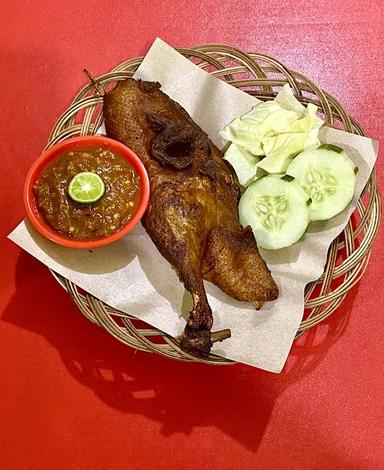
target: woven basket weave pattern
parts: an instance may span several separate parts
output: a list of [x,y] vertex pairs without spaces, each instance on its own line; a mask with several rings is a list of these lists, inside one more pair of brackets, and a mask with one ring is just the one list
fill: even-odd
[[[305,76],[287,68],[277,61],[267,56],[255,53],[246,53],[229,46],[210,44],[188,49],[177,49],[181,53],[191,59],[194,63],[214,76],[264,101],[273,99],[284,84],[289,83],[298,99],[304,104],[313,103],[318,106],[328,126],[336,127],[355,134],[365,135],[362,129],[333,97],[319,88]],[[348,292],[361,279],[369,260],[371,246],[378,229],[380,218],[380,201],[377,189],[375,172],[373,172],[355,211],[343,232],[331,245],[323,275],[316,281],[307,285],[305,292],[305,302],[306,314],[297,333],[297,337],[329,316],[340,306]],[[234,362],[213,355],[203,358],[192,356],[180,349],[178,341],[151,327],[143,327],[141,322],[131,316],[114,309],[87,293],[83,292],[74,284],[56,273],[52,272],[55,278],[70,295],[83,314],[92,322],[102,327],[118,340],[138,350],[157,353],[170,358],[186,361],[195,361],[213,364],[230,364]],[[92,85],[88,84],[77,95],[70,106],[59,119],[52,130],[47,147],[73,136],[79,135],[94,134],[102,123],[102,98],[96,94]],[[132,76],[142,61],[141,57],[123,62],[112,71],[97,78],[97,82],[103,85],[107,90],[118,81]]]

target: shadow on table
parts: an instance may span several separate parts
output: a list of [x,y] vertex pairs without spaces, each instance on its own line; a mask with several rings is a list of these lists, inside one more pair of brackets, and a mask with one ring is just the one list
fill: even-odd
[[180,432],[187,434],[200,427],[217,427],[251,451],[256,452],[266,430],[275,401],[290,384],[298,382],[320,364],[329,349],[344,332],[356,293],[356,289],[347,297],[342,310],[325,320],[320,328],[312,329],[295,343],[283,372],[278,375],[241,365],[223,366],[210,366],[169,360],[152,354],[136,352],[120,343],[84,318],[73,304],[70,298],[51,276],[45,267],[23,252],[19,256],[16,271],[16,292],[2,314],[2,320],[16,325],[44,336],[60,354],[67,369],[76,380],[93,390],[96,395],[108,405],[125,413],[142,415],[163,425],[161,431],[164,435]]

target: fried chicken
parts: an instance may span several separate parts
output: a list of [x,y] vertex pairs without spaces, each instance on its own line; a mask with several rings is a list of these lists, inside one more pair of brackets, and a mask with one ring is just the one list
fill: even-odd
[[146,230],[160,252],[175,269],[181,281],[192,296],[193,304],[181,342],[181,347],[188,352],[209,352],[211,345],[212,312],[207,300],[203,279],[209,280],[235,299],[249,301],[259,308],[259,302],[277,299],[278,289],[259,253],[252,231],[249,227],[244,229],[239,225],[237,207],[240,190],[232,171],[223,159],[221,153],[181,106],[161,91],[158,83],[127,79],[118,83],[115,88],[104,96],[104,113],[107,135],[127,145],[139,156],[146,168],[150,178],[151,194],[148,207],[142,222]]

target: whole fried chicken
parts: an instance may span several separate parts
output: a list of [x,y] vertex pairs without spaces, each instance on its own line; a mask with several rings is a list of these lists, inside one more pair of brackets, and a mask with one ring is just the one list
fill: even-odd
[[137,154],[144,164],[149,175],[151,190],[150,201],[142,222],[146,230],[160,252],[175,269],[184,286],[192,294],[193,306],[181,342],[181,347],[186,351],[194,353],[208,353],[211,347],[212,312],[207,300],[203,279],[209,280],[235,299],[249,301],[259,308],[259,302],[277,299],[278,289],[259,253],[251,228],[242,228],[239,223],[237,206],[240,193],[239,187],[231,169],[227,165],[220,152],[181,106],[161,91],[159,83],[128,79],[119,82],[114,89],[104,95],[104,113],[107,135],[127,145]]

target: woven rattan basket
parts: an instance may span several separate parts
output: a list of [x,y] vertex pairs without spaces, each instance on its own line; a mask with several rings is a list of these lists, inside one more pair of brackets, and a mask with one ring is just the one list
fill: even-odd
[[[361,128],[334,98],[322,90],[300,73],[290,70],[274,59],[257,53],[247,53],[229,46],[210,44],[187,49],[177,49],[181,53],[191,59],[194,63],[214,76],[262,100],[272,100],[284,83],[289,83],[299,100],[304,103],[313,103],[319,107],[328,126],[337,127],[349,132],[364,135]],[[340,306],[348,292],[361,278],[368,263],[372,244],[378,229],[380,218],[380,201],[377,188],[375,172],[373,172],[355,211],[342,234],[332,243],[323,275],[317,281],[307,285],[305,293],[305,315],[297,333],[297,337],[329,316]],[[91,295],[82,291],[70,281],[52,272],[56,279],[71,296],[83,314],[92,322],[102,327],[117,339],[127,345],[139,350],[157,353],[170,358],[186,361],[195,361],[213,364],[229,364],[231,361],[212,355],[203,358],[189,355],[180,349],[178,341],[151,327],[146,326],[133,317],[110,307]],[[47,147],[72,136],[96,133],[102,122],[101,96],[96,93],[94,87],[90,84],[83,88],[75,98],[70,106],[60,118],[52,130]],[[107,89],[117,81],[132,76],[142,61],[142,57],[126,61],[110,72],[97,78],[97,82]]]

